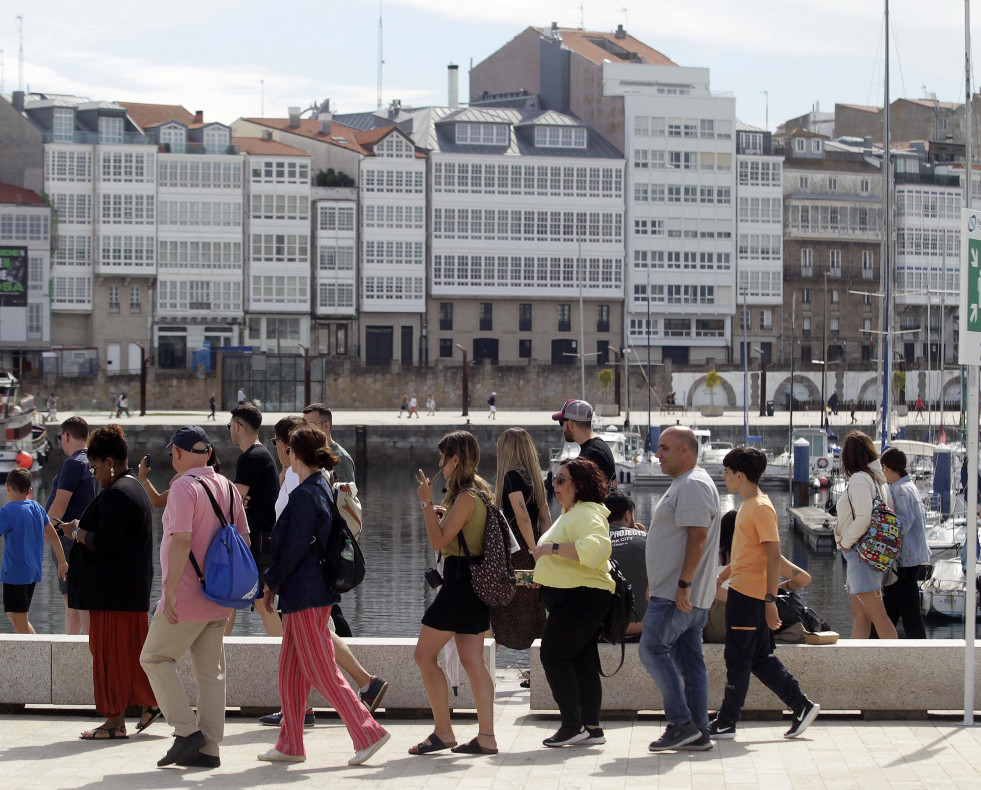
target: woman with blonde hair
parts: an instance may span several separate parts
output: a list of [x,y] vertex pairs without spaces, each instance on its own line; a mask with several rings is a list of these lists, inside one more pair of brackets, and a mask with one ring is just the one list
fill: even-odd
[[873,441],[868,435],[860,431],[852,431],[845,439],[841,452],[842,467],[848,479],[845,495],[840,496],[836,504],[838,516],[834,529],[837,544],[846,561],[846,587],[849,593],[853,620],[852,639],[869,639],[873,623],[879,639],[897,639],[898,634],[885,609],[882,590],[885,573],[876,571],[853,548],[869,528],[875,499],[880,499],[891,506],[891,498]]
[[[533,570],[535,565],[531,550],[551,524],[537,451],[529,434],[522,428],[512,427],[503,432],[497,441],[497,467],[495,501],[504,513],[520,546],[520,550],[511,555],[515,570]],[[545,612],[538,589],[522,583],[519,578],[519,585],[514,596],[509,604],[491,609],[491,624],[496,641],[503,646],[520,650],[528,649],[534,640],[541,637],[545,621]]]
[[[426,532],[433,549],[442,553],[444,559],[442,584],[436,598],[424,614],[414,656],[419,667],[434,718],[434,731],[424,741],[409,749],[409,754],[420,755],[447,749],[466,754],[494,754],[498,752],[494,731],[494,686],[492,677],[483,657],[483,634],[490,628],[490,608],[474,592],[469,564],[483,562],[487,509],[485,502],[493,501],[493,493],[486,481],[477,475],[480,452],[475,436],[465,431],[455,431],[444,436],[438,444],[440,470],[447,484],[441,506],[433,505],[433,485],[422,469],[418,470],[419,485],[417,492],[422,508]],[[467,743],[457,746],[450,716],[447,679],[438,662],[438,654],[454,635],[461,663],[470,680],[478,716],[478,735]]]

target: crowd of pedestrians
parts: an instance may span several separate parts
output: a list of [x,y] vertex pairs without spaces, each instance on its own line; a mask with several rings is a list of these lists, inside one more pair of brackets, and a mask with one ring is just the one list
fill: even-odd
[[[560,713],[560,727],[542,743],[551,748],[604,743],[601,669],[596,641],[622,572],[633,590],[635,605],[625,638],[639,642],[639,657],[662,696],[667,727],[649,751],[712,750],[714,740],[735,737],[751,674],[772,690],[793,714],[786,738],[800,736],[821,711],[774,654],[773,632],[782,627],[775,596],[808,583],[811,578],[781,555],[776,510],[758,486],[767,458],[757,449],[735,448],[723,459],[726,489],[742,500],[738,512],[723,515],[718,487],[698,464],[698,442],[692,430],[677,425],[661,432],[655,455],[672,484],[657,502],[649,527],[638,522],[631,497],[610,488],[616,477],[609,447],[592,432],[592,405],[572,398],[553,416],[567,440],[580,444],[580,456],[561,462],[550,483],[561,512],[551,520],[535,444],[524,429],[508,428],[498,439],[495,484],[481,477],[479,442],[468,431],[452,431],[438,441],[438,471],[432,479],[419,468],[417,493],[426,535],[438,562],[430,582],[439,589],[423,617],[414,654],[433,717],[433,731],[408,752],[415,756],[446,750],[469,755],[495,755],[494,682],[482,648],[487,634],[508,648],[525,649],[539,638],[545,677]],[[158,766],[219,767],[225,710],[224,638],[234,623],[235,611],[206,597],[192,559],[204,557],[224,515],[248,544],[260,573],[254,603],[268,635],[282,637],[278,676],[282,710],[260,720],[279,729],[279,738],[258,760],[274,762],[305,761],[304,729],[316,721],[307,699],[313,687],[336,709],[353,742],[352,766],[367,761],[390,737],[373,716],[389,685],[363,668],[343,639],[352,634],[320,552],[335,528],[334,483],[354,481],[354,460],[332,436],[333,416],[326,404],[314,404],[275,423],[270,451],[259,439],[263,416],[256,406],[240,402],[225,428],[240,451],[233,480],[223,476],[212,438],[198,425],[179,428],[167,446],[174,475],[163,493],[150,483],[147,455],[132,469],[129,446],[118,424],[91,431],[79,416],[63,421],[59,438],[65,456],[44,509],[32,501],[30,473],[15,469],[6,480],[9,504],[0,511],[0,533],[7,539],[1,570],[5,609],[18,633],[34,633],[27,618],[34,586],[40,579],[43,540],[50,544],[66,606],[66,632],[88,634],[96,708],[107,720],[80,736],[85,740],[127,739],[126,709],[139,706],[138,732],[164,716],[175,736]],[[924,636],[910,589],[926,549],[922,517],[902,452],[889,449],[880,460],[868,435],[853,431],[841,451],[848,487],[838,503],[837,542],[844,555],[856,637],[895,638],[898,617],[909,637]],[[514,599],[494,607],[486,603],[472,573],[487,561],[493,506],[501,508],[513,537],[512,555],[519,582]],[[861,560],[855,548],[880,498],[895,506],[905,528],[895,586]],[[457,738],[450,714],[449,685],[439,655],[453,649],[469,678],[477,713],[477,732],[468,740]],[[701,647],[711,611],[721,603],[727,674],[722,707],[710,717],[708,679]],[[147,619],[153,575],[152,507],[164,507],[159,559],[163,593]],[[191,707],[176,667],[189,653],[197,686],[196,705]],[[405,396],[402,411],[416,411]]]

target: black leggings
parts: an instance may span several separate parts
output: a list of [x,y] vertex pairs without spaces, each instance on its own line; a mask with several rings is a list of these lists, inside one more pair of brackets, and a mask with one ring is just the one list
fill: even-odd
[[598,726],[602,700],[602,690],[597,642],[597,633],[611,603],[611,593],[597,588],[581,587],[566,589],[542,587],[542,598],[548,614],[543,633],[541,647],[541,661],[554,699],[558,706],[563,727],[577,730],[585,725]]
[[897,567],[898,580],[894,584],[883,587],[883,600],[887,614],[893,623],[897,625],[901,617],[905,638],[916,639],[926,639],[926,634],[920,608],[919,586],[917,581],[919,566]]

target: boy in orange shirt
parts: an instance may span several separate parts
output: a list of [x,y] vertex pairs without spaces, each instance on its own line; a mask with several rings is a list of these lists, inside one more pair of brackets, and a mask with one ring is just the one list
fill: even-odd
[[709,736],[714,739],[734,739],[748,687],[751,672],[793,711],[792,725],[783,737],[792,738],[799,736],[817,717],[821,707],[803,694],[797,681],[774,654],[773,630],[781,624],[775,600],[780,579],[781,559],[777,516],[769,497],[758,488],[758,482],[767,464],[766,455],[754,448],[735,448],[723,460],[726,487],[729,493],[738,495],[743,499],[736,518],[730,564],[724,573],[729,578],[729,589],[726,607],[726,632],[724,653],[727,675],[723,703],[716,717],[709,725]]

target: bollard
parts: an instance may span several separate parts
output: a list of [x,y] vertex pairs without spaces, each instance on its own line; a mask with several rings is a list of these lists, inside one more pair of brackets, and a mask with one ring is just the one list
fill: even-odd
[[364,489],[366,485],[368,463],[367,446],[367,425],[357,425],[355,428],[355,451],[354,458],[356,474],[357,479],[356,484],[360,489]]
[[806,506],[810,500],[810,468],[809,457],[810,445],[806,439],[801,438],[793,443],[793,507],[799,507]]
[[942,518],[946,519],[951,511],[952,456],[951,450],[941,447],[934,451],[934,465],[933,488],[934,494],[940,496],[938,505]]

